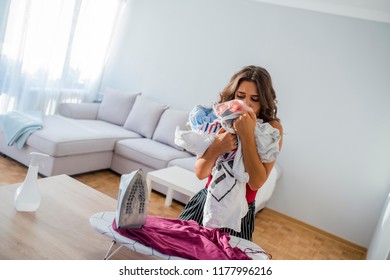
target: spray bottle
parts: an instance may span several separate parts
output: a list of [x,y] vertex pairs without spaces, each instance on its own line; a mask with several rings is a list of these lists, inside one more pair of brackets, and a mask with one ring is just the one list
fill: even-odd
[[38,188],[38,175],[39,165],[40,161],[49,156],[45,154],[34,152],[30,152],[31,160],[26,177],[24,181],[17,189],[15,193],[15,207],[17,211],[21,211],[32,212],[37,210],[40,205],[41,200],[40,195]]

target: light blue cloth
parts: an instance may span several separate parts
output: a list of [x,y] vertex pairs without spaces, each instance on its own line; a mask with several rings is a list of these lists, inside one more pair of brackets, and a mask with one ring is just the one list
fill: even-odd
[[189,115],[189,122],[191,127],[193,131],[199,131],[200,127],[206,123],[213,123],[217,118],[214,111],[212,107],[208,108],[200,105],[196,105],[192,110]]
[[28,137],[34,132],[38,130],[42,129],[43,125],[42,118],[42,113],[38,111],[28,112],[25,113],[17,111],[12,111],[0,116],[0,122],[2,125],[2,129],[4,133],[8,146],[16,145],[20,150],[26,142]]

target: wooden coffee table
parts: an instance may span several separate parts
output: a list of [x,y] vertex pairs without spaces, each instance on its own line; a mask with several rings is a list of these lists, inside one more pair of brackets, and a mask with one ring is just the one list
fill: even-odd
[[[110,244],[105,237],[98,233],[90,226],[89,219],[95,213],[103,211],[116,211],[116,200],[85,185],[66,175],[59,175],[39,180],[41,197],[41,204],[36,212],[17,212],[14,206],[14,197],[15,191],[19,184],[0,186],[0,259],[22,260],[31,259],[43,260],[47,259],[60,260],[94,260],[103,259]],[[115,258],[122,259],[145,259],[145,256],[129,250],[116,253]]]

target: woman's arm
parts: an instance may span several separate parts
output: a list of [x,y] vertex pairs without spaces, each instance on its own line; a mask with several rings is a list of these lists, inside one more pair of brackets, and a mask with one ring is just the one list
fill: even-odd
[[202,156],[197,159],[195,165],[195,173],[198,178],[201,179],[207,178],[211,173],[214,166],[219,155],[224,154],[233,150],[237,148],[237,136],[228,132],[221,128],[217,133],[213,141]]
[[[275,163],[275,161],[268,163],[263,163],[258,155],[255,137],[256,115],[252,112],[248,112],[243,114],[235,121],[233,126],[237,134],[240,138],[242,147],[243,158],[245,170],[249,175],[249,181],[248,183],[251,189],[254,190],[261,188],[267,179]],[[280,151],[282,144],[282,135],[283,131],[282,127],[280,123],[276,121],[273,121],[269,123],[280,131],[281,139],[278,146]]]

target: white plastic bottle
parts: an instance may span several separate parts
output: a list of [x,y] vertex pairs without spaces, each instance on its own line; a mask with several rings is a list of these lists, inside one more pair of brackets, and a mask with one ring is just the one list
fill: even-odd
[[40,205],[41,199],[38,187],[38,176],[39,164],[41,160],[49,156],[41,153],[31,152],[31,160],[26,177],[24,181],[17,189],[15,193],[15,207],[17,211],[21,211],[32,212],[37,210]]

